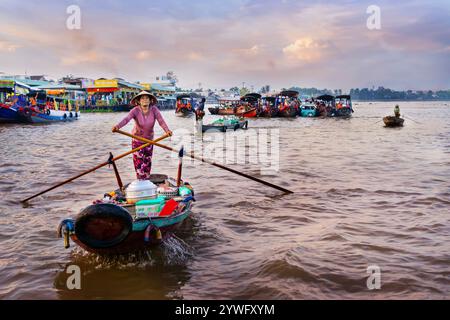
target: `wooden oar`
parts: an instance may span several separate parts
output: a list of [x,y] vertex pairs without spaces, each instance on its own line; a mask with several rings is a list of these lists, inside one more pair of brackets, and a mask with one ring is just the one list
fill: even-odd
[[27,202],[32,199],[48,192],[68,183],[77,179],[85,175],[95,171],[107,165],[111,164],[111,160],[113,162],[118,160],[142,149],[149,146],[158,141],[160,141],[170,136],[170,135],[166,134],[155,140],[154,141],[150,140],[145,144],[141,146],[131,150],[125,153],[103,163],[98,165],[93,168],[86,171],[78,175],[64,181],[58,184],[39,193],[32,196],[21,201],[23,203]]
[[404,115],[403,116],[403,117],[408,119],[419,124],[424,124],[422,123],[417,121]]
[[[230,168],[209,160],[197,156],[191,152],[188,156],[192,158],[209,164],[228,171],[247,178],[265,185],[276,189],[286,193],[293,193],[292,191],[257,178],[238,171]],[[147,143],[149,143],[162,148],[173,152],[177,153],[180,152],[168,146],[160,144],[142,137],[136,136],[132,134],[119,130],[115,131],[117,132],[137,140]]]

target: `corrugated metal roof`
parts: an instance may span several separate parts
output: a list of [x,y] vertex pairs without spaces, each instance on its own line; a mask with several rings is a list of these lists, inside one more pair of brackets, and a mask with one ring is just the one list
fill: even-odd
[[52,89],[57,90],[57,89],[76,90],[80,90],[81,92],[82,88],[80,87],[81,86],[62,83],[63,84],[49,84],[36,87],[32,88],[36,90]]
[[170,87],[164,86],[160,84],[154,83],[152,83],[151,86],[151,90],[165,91],[174,92],[176,91],[174,87]]
[[118,84],[124,86],[141,90],[144,90],[144,87],[138,84],[128,82],[124,80],[118,79],[116,80],[118,80]]

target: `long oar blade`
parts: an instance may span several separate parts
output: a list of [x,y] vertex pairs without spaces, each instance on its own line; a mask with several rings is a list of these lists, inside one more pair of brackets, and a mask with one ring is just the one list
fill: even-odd
[[[196,156],[193,152],[185,154],[192,158],[209,164],[228,171],[247,178],[265,185],[276,189],[286,193],[294,193],[294,192],[277,185],[268,182],[263,180],[246,174],[230,168],[204,158]],[[136,136],[132,134],[119,130],[115,132],[117,132],[132,138],[146,143],[149,143],[173,152],[179,153],[180,152],[168,146],[160,144],[142,137]]]

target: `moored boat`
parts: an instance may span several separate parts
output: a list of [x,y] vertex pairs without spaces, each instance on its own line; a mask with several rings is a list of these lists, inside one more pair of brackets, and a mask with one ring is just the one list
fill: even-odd
[[352,107],[352,103],[350,95],[339,95],[341,96],[336,96],[335,101],[335,116],[338,117],[347,117],[345,118],[351,117],[354,111]]
[[275,104],[276,98],[272,96],[264,96],[266,97],[262,97],[261,109],[258,115],[259,117],[270,118],[277,117],[278,113],[278,109],[275,106]]
[[278,96],[276,105],[278,106],[278,116],[281,117],[285,117],[292,118],[297,116],[300,103],[298,99],[298,97],[299,93],[296,91],[290,90],[286,90],[281,92]]
[[387,116],[383,118],[383,121],[386,127],[402,127],[404,123],[404,119],[399,117],[391,116]]
[[258,114],[260,109],[261,104],[260,102],[262,97],[260,94],[256,93],[250,93],[240,98],[242,103],[241,107],[244,107],[244,112],[240,113],[238,109],[238,111],[237,115],[240,116],[247,118],[252,118],[257,117]]
[[319,116],[324,117],[334,117],[335,115],[335,97],[331,95],[322,95],[315,98],[315,102],[317,110],[318,110]]
[[299,111],[299,116],[304,117],[316,117],[320,114],[319,113],[316,107],[313,103],[304,103],[300,106]]
[[17,123],[47,123],[67,121],[71,121],[76,120],[80,118],[80,113],[76,111],[67,111],[53,110],[47,109],[43,111],[39,110],[39,108],[26,106],[27,107],[9,107],[6,105],[0,105],[0,122]]
[[179,95],[177,98],[175,115],[179,117],[190,117],[194,115],[194,106],[195,102],[193,96],[188,94],[182,94],[184,95]]

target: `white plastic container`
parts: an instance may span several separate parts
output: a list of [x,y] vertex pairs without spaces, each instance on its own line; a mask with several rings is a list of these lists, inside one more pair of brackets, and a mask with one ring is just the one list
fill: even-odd
[[126,195],[127,203],[132,204],[142,200],[147,200],[156,198],[156,194],[157,186],[152,183],[151,181],[147,180],[135,180],[127,187],[126,191]]

